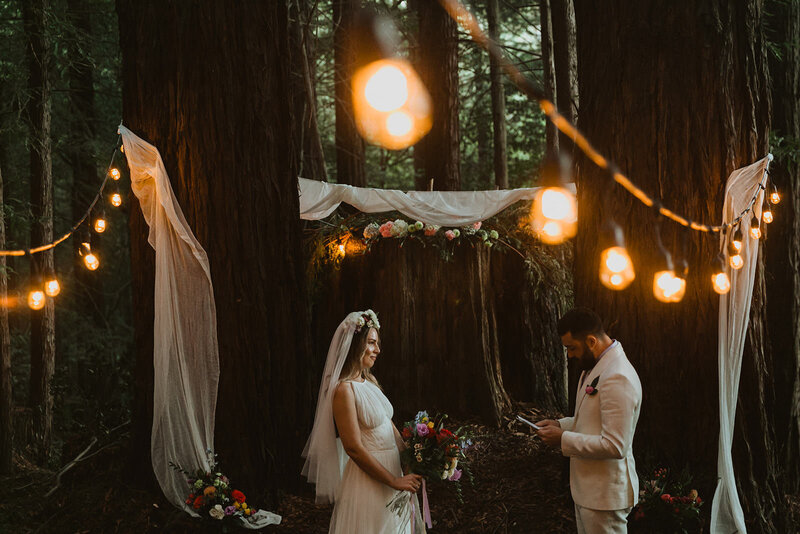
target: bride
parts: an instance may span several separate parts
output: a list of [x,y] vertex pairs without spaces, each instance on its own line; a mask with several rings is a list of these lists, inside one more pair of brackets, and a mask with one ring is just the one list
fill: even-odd
[[[404,446],[402,438],[392,422],[393,407],[382,391],[371,370],[380,352],[379,323],[373,310],[350,313],[338,327],[331,342],[321,383],[314,425],[303,454],[306,460],[302,473],[312,483],[316,483],[316,501],[320,503],[335,502],[329,532],[352,534],[385,534],[425,532],[415,493],[423,482],[419,475],[403,475],[399,452]],[[410,492],[410,506],[404,506],[399,513],[387,505],[402,491]]]

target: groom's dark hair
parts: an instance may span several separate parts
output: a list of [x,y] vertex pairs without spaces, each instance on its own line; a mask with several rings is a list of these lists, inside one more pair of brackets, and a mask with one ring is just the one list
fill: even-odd
[[605,333],[601,319],[599,315],[591,309],[584,307],[577,307],[567,312],[558,322],[557,329],[559,337],[570,333],[574,339],[584,339],[589,335],[599,336]]

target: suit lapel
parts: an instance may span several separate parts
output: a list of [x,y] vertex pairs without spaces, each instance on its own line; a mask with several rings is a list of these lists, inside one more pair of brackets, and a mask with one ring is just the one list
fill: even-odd
[[[575,418],[578,418],[579,410],[586,395],[586,386],[590,385],[593,380],[597,377],[611,364],[613,360],[617,359],[622,352],[622,346],[618,342],[615,347],[608,351],[600,360],[584,379],[579,388],[577,395],[575,413]],[[597,388],[600,389],[603,385],[598,383]],[[584,378],[585,370],[580,377]]]

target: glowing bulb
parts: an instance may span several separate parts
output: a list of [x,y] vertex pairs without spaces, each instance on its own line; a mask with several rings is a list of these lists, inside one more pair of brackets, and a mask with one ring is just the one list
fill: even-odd
[[102,218],[99,218],[95,220],[94,226],[94,230],[98,233],[103,233],[106,229],[107,225],[106,220]]
[[59,282],[56,278],[52,278],[45,282],[45,293],[50,297],[55,297],[59,294],[61,290]]
[[719,294],[725,294],[729,292],[731,287],[730,280],[728,276],[725,272],[717,272],[712,275],[712,284],[715,292]]
[[375,109],[382,112],[390,112],[398,109],[405,104],[408,99],[408,81],[405,75],[400,69],[393,65],[389,64],[379,67],[365,84],[364,95],[368,103]]
[[754,239],[758,239],[760,238],[762,234],[760,229],[759,226],[752,226],[750,229],[750,236]]
[[767,209],[762,214],[762,218],[765,223],[768,224],[772,223],[774,219],[771,210]]
[[111,195],[110,201],[113,206],[118,207],[122,204],[122,198],[120,194],[119,193],[115,193]]
[[38,310],[42,309],[45,305],[46,301],[45,294],[42,290],[38,289],[29,292],[28,297],[28,306],[33,310]]
[[345,256],[346,252],[346,249],[344,244],[339,244],[338,247],[338,251],[341,256]]
[[432,107],[431,98],[418,75],[406,60],[391,58],[372,62],[356,71],[352,79],[352,94],[355,123],[362,137],[370,143],[394,150],[402,149],[412,145],[428,133],[432,124]]
[[729,263],[732,269],[737,270],[742,268],[744,264],[743,259],[741,255],[737,253],[737,254],[730,256]]
[[401,137],[407,135],[412,130],[413,124],[413,120],[410,115],[402,111],[396,111],[388,116],[386,120],[386,129],[392,136]]
[[608,248],[602,252],[600,266],[600,279],[602,284],[608,288],[614,290],[621,290],[627,287],[635,278],[635,274],[632,262],[625,248],[617,246],[613,246]]
[[[682,288],[685,292],[685,282],[681,285],[681,279],[677,278],[672,270],[658,271],[654,276],[653,292],[655,297],[660,301],[666,303],[679,301],[683,295],[681,292]],[[677,295],[677,300],[674,300]]]
[[573,194],[568,190],[558,187],[542,188],[538,191],[532,206],[532,228],[542,242],[549,244],[558,244],[574,236],[577,231],[577,203]]
[[100,264],[99,259],[94,254],[90,252],[84,256],[84,260],[86,268],[92,271],[96,270]]
[[733,248],[738,252],[741,251],[742,243],[742,241],[740,240],[736,240],[734,239],[731,243]]
[[120,172],[119,170],[115,168],[111,168],[109,173],[113,180],[115,180],[115,181],[120,179]]
[[773,204],[777,204],[780,202],[781,198],[778,192],[777,191],[773,191],[770,196],[770,200]]

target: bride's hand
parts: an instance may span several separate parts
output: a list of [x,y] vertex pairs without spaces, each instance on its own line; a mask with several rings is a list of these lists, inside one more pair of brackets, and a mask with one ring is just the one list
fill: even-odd
[[409,491],[413,493],[416,493],[420,487],[422,482],[422,476],[415,474],[411,474],[395,478],[392,485],[392,488],[399,491]]

